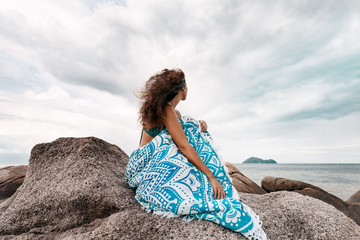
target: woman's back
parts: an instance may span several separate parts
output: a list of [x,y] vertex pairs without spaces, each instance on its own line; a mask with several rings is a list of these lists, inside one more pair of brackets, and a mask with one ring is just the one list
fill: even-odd
[[[142,130],[141,136],[140,138],[139,147],[140,147],[147,144],[148,143],[162,131],[165,127],[166,126],[155,126],[145,125]],[[181,116],[180,112],[177,110],[175,110],[176,113],[178,118],[182,117]]]
[[148,143],[161,132],[164,128],[163,126],[157,126],[155,127],[147,128],[143,127],[140,139],[139,146],[140,147],[146,145]]

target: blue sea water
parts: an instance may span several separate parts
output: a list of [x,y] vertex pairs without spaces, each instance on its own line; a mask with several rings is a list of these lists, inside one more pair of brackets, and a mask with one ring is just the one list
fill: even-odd
[[270,176],[286,178],[305,182],[317,186],[330,193],[344,200],[348,199],[353,194],[360,189],[360,164],[234,164],[242,173],[256,183],[261,186],[261,180],[266,176]]

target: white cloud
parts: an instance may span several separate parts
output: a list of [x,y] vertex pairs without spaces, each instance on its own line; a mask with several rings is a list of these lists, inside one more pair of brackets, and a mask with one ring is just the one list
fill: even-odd
[[137,147],[138,134],[139,130],[136,121],[136,110],[127,100],[122,97],[103,92],[85,87],[78,87],[75,89],[80,97],[73,97],[66,91],[58,86],[51,86],[46,92],[39,92],[27,91],[22,95],[10,95],[5,92],[1,91],[2,98],[0,102],[0,107],[2,111],[2,116],[0,119],[0,129],[1,141],[10,141],[15,145],[18,150],[16,152],[3,150],[2,153],[16,153],[29,154],[32,147],[37,143],[52,141],[60,137],[78,137],[95,136],[120,146],[125,151],[129,153]]
[[[188,114],[207,120],[216,140],[224,151],[223,155],[232,161],[242,161],[251,154],[266,158],[277,158],[284,162],[299,161],[343,161],[336,156],[350,151],[349,161],[359,161],[360,153],[353,147],[342,148],[338,146],[358,146],[359,128],[355,123],[358,118],[360,100],[357,91],[360,87],[359,74],[359,36],[360,17],[357,11],[360,7],[358,1],[304,1],[300,2],[266,1],[152,1],[55,1],[35,0],[31,1],[0,1],[0,124],[0,149],[18,149],[25,154],[35,143],[53,140],[61,136],[83,136],[94,135],[117,144],[129,154],[138,144],[137,107],[136,100],[132,93],[138,88],[153,74],[161,69],[178,67],[184,70],[189,88],[188,100],[178,105],[182,114]],[[351,134],[345,134],[341,144],[335,141],[337,134],[333,129],[343,129],[343,124],[354,129]],[[323,128],[322,133],[331,132],[325,145],[313,127]],[[302,129],[302,136],[294,129]],[[245,149],[238,153],[239,146]]]

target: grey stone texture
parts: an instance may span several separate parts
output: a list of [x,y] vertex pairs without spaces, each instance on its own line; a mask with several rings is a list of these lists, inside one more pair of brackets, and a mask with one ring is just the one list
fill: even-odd
[[0,169],[0,201],[4,199],[8,198],[13,195],[18,187],[20,187],[23,182],[25,176],[27,171],[28,166],[26,165],[19,165],[17,166],[9,166],[1,168]]
[[228,162],[225,162],[225,164],[228,169],[229,174],[232,179],[232,181],[233,185],[238,192],[251,193],[259,194],[263,194],[267,193],[265,190],[254,182],[239,171],[235,166]]
[[[50,143],[38,144],[33,148],[29,162],[29,168],[23,183],[10,198],[0,204],[0,239],[131,239],[245,239],[242,235],[211,222],[200,220],[185,222],[180,218],[165,218],[146,212],[135,200],[135,190],[128,187],[124,177],[128,156],[118,147],[95,137],[86,138],[62,138]],[[241,201],[251,207],[262,218],[264,230],[270,239],[360,239],[360,228],[354,221],[332,206],[322,201],[294,192],[280,191],[264,194],[240,193]]]
[[320,188],[310,184],[299,181],[284,178],[274,177],[270,177],[268,176],[263,178],[261,182],[262,187],[269,192],[282,191],[292,191],[321,200],[333,206],[355,221],[360,226],[360,204],[355,202],[351,202],[352,199],[356,200],[357,192],[350,199],[351,201],[345,201],[327,192]]

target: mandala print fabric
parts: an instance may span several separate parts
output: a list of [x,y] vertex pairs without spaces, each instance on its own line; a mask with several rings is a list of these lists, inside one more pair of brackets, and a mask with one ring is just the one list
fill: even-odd
[[242,234],[250,239],[266,239],[266,236],[261,227],[261,222],[256,214],[246,205],[240,202],[238,194],[232,185],[230,177],[226,168],[214,149],[211,137],[207,131],[202,132],[198,121],[189,117],[185,116],[179,119],[189,142],[223,187],[227,197],[224,199],[214,199],[214,192],[212,187],[205,174],[204,174],[188,161],[185,156],[181,153],[172,139],[166,128],[149,143],[137,149],[131,155],[126,170],[126,180],[131,188],[137,188],[135,198],[143,207],[157,214],[172,217],[177,217],[184,216],[184,220],[189,221],[193,219],[202,219],[214,222],[220,225]]

